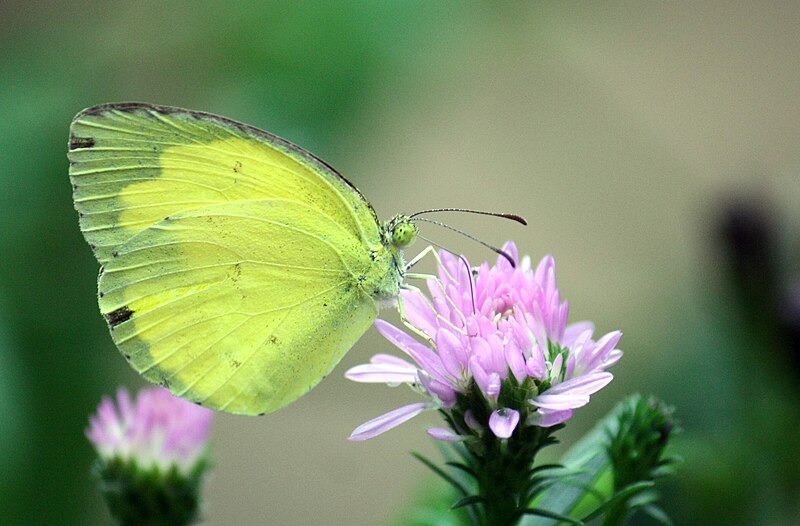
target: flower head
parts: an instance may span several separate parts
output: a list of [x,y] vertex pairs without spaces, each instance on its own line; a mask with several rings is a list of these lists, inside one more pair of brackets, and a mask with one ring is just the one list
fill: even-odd
[[674,409],[653,397],[646,398],[639,395],[632,395],[620,403],[615,411],[617,416],[606,428],[608,443],[606,448],[614,472],[614,490],[619,491],[632,484],[647,480],[653,480],[672,471],[670,466],[678,462],[677,457],[663,457],[668,441],[676,429],[673,417]]
[[85,433],[98,452],[102,460],[108,461],[115,458],[125,461],[134,460],[139,468],[146,469],[156,466],[165,470],[173,466],[184,472],[190,470],[204,454],[213,415],[212,411],[173,396],[165,389],[158,387],[149,387],[139,392],[137,399],[133,401],[125,389],[118,389],[116,406],[109,397],[104,397],[95,415],[90,418],[90,425]]
[[568,303],[562,301],[556,284],[554,259],[546,255],[534,270],[528,257],[519,262],[515,244],[507,243],[503,249],[516,264],[501,256],[492,267],[486,263],[474,270],[463,259],[441,251],[437,279],[427,280],[429,297],[414,289],[402,290],[401,295],[406,324],[427,343],[422,343],[402,330],[380,319],[374,322],[380,333],[405,353],[414,363],[384,354],[374,356],[370,363],[351,368],[345,375],[353,381],[410,385],[424,395],[428,401],[402,407],[359,426],[350,437],[353,441],[371,438],[394,427],[427,409],[439,409],[445,412],[453,432],[435,428],[429,431],[434,437],[449,441],[481,435],[487,428],[499,439],[509,438],[520,426],[551,427],[570,419],[573,410],[588,403],[590,396],[609,383],[613,377],[606,369],[618,361],[623,352],[615,348],[622,334],[617,330],[593,340],[593,325],[588,321],[567,325]]
[[207,444],[213,412],[173,396],[165,388],[149,387],[140,391],[134,402],[126,390],[118,389],[116,406],[110,398],[103,398],[96,414],[92,416],[86,434],[100,455],[94,469],[98,482],[98,488],[105,500],[111,514],[119,524],[161,525],[166,524],[181,526],[192,524],[197,520],[200,508],[200,491],[204,475],[209,466],[207,459]]

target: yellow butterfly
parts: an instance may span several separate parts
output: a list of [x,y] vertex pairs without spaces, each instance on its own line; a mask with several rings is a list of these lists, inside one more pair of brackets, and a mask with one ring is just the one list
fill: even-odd
[[377,317],[379,304],[397,297],[405,269],[401,249],[415,241],[417,229],[408,216],[399,215],[381,224],[370,204],[352,184],[316,156],[284,140],[253,127],[207,113],[139,103],[99,105],[80,112],[71,123],[69,147],[70,176],[81,229],[101,265],[98,286],[100,307],[116,344],[131,366],[150,381],[164,386],[177,395],[217,410],[240,414],[260,414],[275,411],[301,396],[328,374]]

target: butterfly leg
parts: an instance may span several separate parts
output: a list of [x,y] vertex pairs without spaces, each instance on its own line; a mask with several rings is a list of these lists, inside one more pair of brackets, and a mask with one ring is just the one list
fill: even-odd
[[[446,266],[442,262],[439,253],[435,251],[435,247],[433,245],[429,245],[413,258],[405,265],[404,276],[413,279],[437,279],[435,276],[427,274],[410,273],[406,272],[409,270],[421,260],[428,255],[433,255],[437,263],[438,268],[444,272],[451,281],[458,281],[448,270]],[[469,273],[470,270],[466,261],[463,257],[448,251],[447,251],[460,259],[465,265]]]
[[[447,277],[450,281],[458,283],[458,279],[451,274],[446,265],[444,265],[438,252],[435,251],[433,245],[428,245],[426,248],[409,261],[405,268],[407,270],[409,269],[427,255],[432,254],[436,261],[438,267]],[[441,247],[444,250],[457,257],[466,268],[469,281],[473,313],[477,311],[475,301],[473,272],[464,256],[453,253],[445,248]],[[457,308],[452,304],[452,300],[447,295],[444,287],[440,280],[436,277],[428,274],[406,273],[405,276],[410,279],[432,279],[437,283],[448,300],[457,312],[461,312],[462,308]]]
[[[408,329],[421,338],[431,344],[433,344],[431,337],[419,329],[409,321],[406,315],[404,301],[402,295],[397,296],[397,307],[400,318],[402,322]],[[418,292],[424,300],[430,305],[427,298],[422,293],[419,288],[407,284],[403,284],[402,289]],[[432,279],[436,278],[432,276],[428,277]],[[431,305],[431,310],[435,311]]]
[[436,256],[438,256],[435,251],[435,247],[432,245],[428,245],[428,246],[411,259],[410,261],[406,263],[404,271],[406,272],[409,270],[421,260],[426,256],[432,253]]

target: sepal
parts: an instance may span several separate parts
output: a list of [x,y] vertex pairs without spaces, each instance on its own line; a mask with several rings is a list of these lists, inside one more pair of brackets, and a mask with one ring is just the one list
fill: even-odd
[[200,508],[200,493],[204,476],[211,464],[202,456],[190,470],[180,470],[174,465],[166,469],[153,465],[146,468],[140,467],[134,459],[126,459],[116,456],[106,460],[98,459],[93,468],[93,473],[97,479],[99,491],[103,496],[111,514],[120,526],[182,526],[192,524],[198,519]]

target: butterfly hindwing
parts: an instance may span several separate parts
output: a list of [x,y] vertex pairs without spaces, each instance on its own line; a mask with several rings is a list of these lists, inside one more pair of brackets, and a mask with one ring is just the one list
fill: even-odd
[[298,207],[269,201],[248,201],[191,210],[166,219],[134,236],[105,266],[99,282],[101,312],[107,317],[115,342],[134,368],[150,380],[168,387],[176,394],[214,408],[236,413],[259,413],[272,411],[299,397],[324,376],[366,330],[377,313],[375,306],[352,282],[350,271],[342,267],[336,239],[326,240],[321,232],[334,228],[323,218],[315,229],[308,210],[298,213],[304,217],[295,221]]

